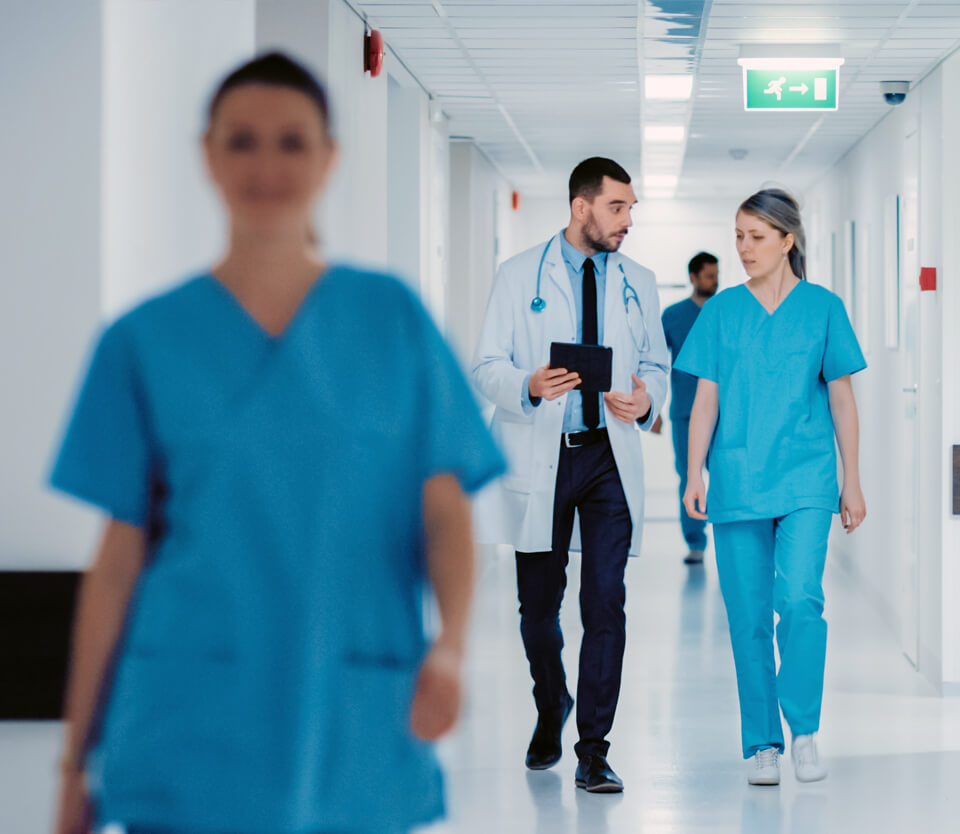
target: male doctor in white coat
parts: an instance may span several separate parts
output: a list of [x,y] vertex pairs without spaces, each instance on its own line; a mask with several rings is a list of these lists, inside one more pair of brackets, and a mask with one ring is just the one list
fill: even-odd
[[[625,638],[625,568],[629,554],[639,555],[643,520],[644,477],[640,431],[650,429],[666,399],[668,360],[654,274],[617,252],[632,223],[630,213],[636,199],[628,173],[614,161],[597,157],[582,161],[570,175],[570,224],[552,239],[503,263],[492,291],[472,369],[474,384],[496,406],[492,427],[509,461],[509,473],[478,497],[477,524],[481,541],[515,546],[522,636],[533,680],[538,719],[525,762],[529,769],[548,769],[561,758],[561,731],[573,705],[561,660],[563,641],[559,621],[572,533],[573,549],[582,551],[580,604],[583,626],[577,693],[577,786],[596,793],[622,792],[622,782],[607,762],[608,740],[619,695]],[[576,373],[548,366],[551,342],[597,344],[612,347],[612,391],[604,393],[574,390],[581,380]],[[579,538],[574,531],[574,511],[580,513]]]

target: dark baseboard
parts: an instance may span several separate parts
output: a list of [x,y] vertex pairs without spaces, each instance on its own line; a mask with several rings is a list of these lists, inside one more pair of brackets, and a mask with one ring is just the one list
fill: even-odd
[[69,654],[70,634],[78,586],[82,574],[78,572],[42,572],[0,571],[0,720],[56,720],[63,715],[63,699]]

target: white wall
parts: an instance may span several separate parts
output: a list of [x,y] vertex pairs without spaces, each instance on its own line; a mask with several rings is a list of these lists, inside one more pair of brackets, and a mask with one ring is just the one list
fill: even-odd
[[[815,269],[830,271],[830,233],[837,235],[838,291],[851,304],[842,267],[849,252],[843,224],[854,220],[860,238],[866,229],[870,244],[857,252],[856,310],[851,310],[870,368],[853,379],[861,418],[861,471],[869,515],[862,528],[849,538],[835,529],[832,549],[900,635],[907,653],[933,683],[960,688],[960,618],[955,613],[960,577],[955,567],[960,550],[957,519],[949,515],[949,474],[946,470],[950,445],[960,442],[960,409],[957,396],[958,344],[953,323],[960,320],[960,301],[956,289],[956,237],[960,173],[954,160],[960,128],[950,90],[960,81],[960,58],[956,54],[911,92],[905,104],[893,111],[842,159],[806,196],[812,208],[807,227],[814,232]],[[883,201],[895,193],[908,200],[914,176],[910,147],[918,149],[918,240],[903,240],[900,347],[885,346],[884,239]],[[909,301],[917,296],[918,275],[913,264],[938,268],[939,291],[919,294],[915,323],[909,316]],[[908,345],[916,338],[918,373],[913,376]],[[911,494],[911,455],[916,461],[916,494]],[[917,556],[915,565],[908,555],[914,535]],[[916,381],[917,394],[901,391]]]
[[0,458],[0,569],[74,568],[78,563],[78,546],[93,541],[94,521],[79,509],[56,498],[43,487],[65,411],[100,313],[101,36],[99,0],[47,0],[40,14],[34,0],[9,0],[3,4],[0,46],[0,106],[4,125],[0,133],[0,179],[5,199],[0,200],[0,389],[3,401]]

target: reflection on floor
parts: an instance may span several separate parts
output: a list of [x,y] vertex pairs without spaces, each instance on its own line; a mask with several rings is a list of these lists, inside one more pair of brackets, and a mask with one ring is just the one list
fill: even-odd
[[[484,554],[469,673],[471,693],[465,721],[441,751],[448,773],[450,819],[419,834],[773,834],[896,834],[913,831],[935,834],[960,831],[960,699],[940,699],[901,655],[895,639],[840,568],[829,567],[825,586],[830,637],[821,748],[831,771],[827,781],[813,785],[796,784],[787,759],[779,788],[748,788],[740,757],[735,681],[723,607],[711,552],[704,567],[685,568],[677,523],[648,524],[644,556],[628,566],[628,643],[620,705],[609,760],[627,784],[623,796],[591,796],[573,787],[575,727],[571,720],[565,734],[565,758],[551,771],[530,773],[522,763],[535,718],[525,660],[520,642],[512,552],[490,550]],[[61,730],[58,724],[0,724],[0,834],[50,834],[55,770]],[[563,621],[567,642],[565,661],[574,691],[580,631],[577,603],[579,558],[572,558]]]
[[[551,771],[527,772],[522,761],[536,718],[520,639],[512,553],[504,549],[485,553],[470,665],[471,701],[459,732],[441,747],[448,775],[450,820],[427,830],[429,834],[693,834],[697,832],[750,834],[960,832],[960,699],[941,699],[903,657],[892,634],[839,567],[829,567],[825,585],[830,636],[820,747],[831,772],[826,782],[806,786],[795,782],[788,756],[784,761],[781,787],[748,787],[740,752],[735,670],[711,551],[704,567],[685,568],[677,522],[647,524],[644,556],[628,566],[628,637],[622,691],[609,759],[627,786],[623,796],[592,796],[574,787],[576,729],[571,720],[564,734],[564,759]],[[579,557],[573,556],[562,618],[566,644],[564,660],[574,693],[580,630],[577,601]]]

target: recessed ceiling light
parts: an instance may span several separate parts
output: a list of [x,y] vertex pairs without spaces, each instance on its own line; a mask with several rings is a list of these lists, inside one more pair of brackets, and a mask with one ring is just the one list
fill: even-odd
[[693,75],[649,75],[644,78],[645,92],[646,98],[651,99],[676,100],[685,100],[690,98],[692,94]]
[[643,195],[645,199],[672,199],[675,195],[675,189],[645,189]]
[[647,125],[644,129],[644,140],[648,142],[683,142],[685,135],[685,128],[681,125]]
[[674,175],[644,175],[643,180],[645,189],[669,189],[676,188],[678,181],[678,176]]

